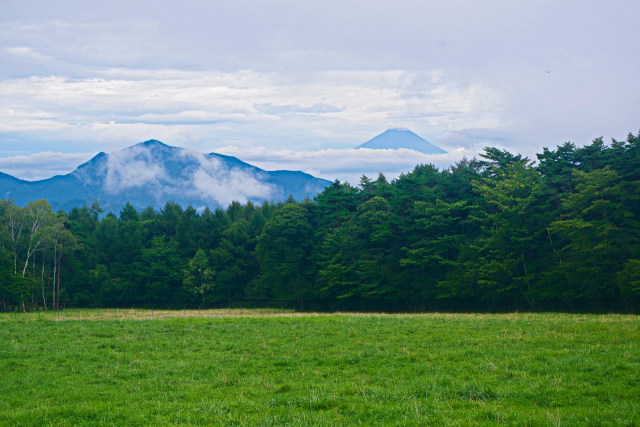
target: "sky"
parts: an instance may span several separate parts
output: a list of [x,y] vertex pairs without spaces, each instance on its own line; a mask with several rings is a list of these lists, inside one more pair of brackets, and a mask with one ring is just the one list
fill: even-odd
[[[170,1],[0,0],[0,171],[25,179],[41,179],[68,172],[100,151],[111,152],[151,139],[197,151],[229,154],[262,168],[302,170],[324,178],[357,182],[361,175],[375,176],[381,171],[390,179],[422,162],[445,167],[465,156],[472,157],[490,145],[536,158],[534,154],[568,141],[584,146],[597,137],[622,140],[640,129],[640,1],[454,0],[337,1],[253,0],[218,1],[192,0]],[[406,127],[450,153],[430,156],[404,150],[353,150],[356,146],[393,127]]]

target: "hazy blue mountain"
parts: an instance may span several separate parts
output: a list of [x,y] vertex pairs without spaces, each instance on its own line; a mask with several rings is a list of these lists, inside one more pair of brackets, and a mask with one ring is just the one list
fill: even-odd
[[246,163],[234,157],[214,153],[204,154],[191,150],[169,146],[155,140],[150,140],[116,152],[99,154],[69,174],[38,181],[24,181],[0,172],[0,197],[14,200],[16,204],[23,206],[33,199],[46,198],[54,209],[70,210],[74,206],[90,204],[97,199],[105,210],[117,212],[128,202],[140,209],[150,206],[160,209],[170,199],[185,207],[190,204],[197,208],[226,206],[234,200],[242,202],[283,201],[291,195],[298,200],[303,200],[306,196],[313,197],[331,182],[299,171],[266,171]]
[[400,128],[389,129],[357,147],[358,148],[381,149],[397,149],[401,148],[410,149],[427,154],[443,154],[447,151],[435,146],[408,129]]

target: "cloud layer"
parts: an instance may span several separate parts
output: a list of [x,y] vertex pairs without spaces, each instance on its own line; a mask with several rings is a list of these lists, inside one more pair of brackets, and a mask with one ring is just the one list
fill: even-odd
[[[176,160],[186,158],[195,161],[199,167],[186,173],[185,177],[166,170],[158,154],[141,145],[110,153],[103,174],[107,191],[111,193],[143,187],[147,188],[169,184],[179,187],[183,194],[209,199],[225,205],[234,200],[246,201],[252,198],[268,198],[275,195],[275,189],[260,181],[259,177],[237,169],[230,169],[214,158],[209,158],[203,153],[184,149]],[[247,148],[224,146],[215,151],[220,154],[230,155],[265,170],[299,170],[323,179],[347,181],[353,184],[358,184],[362,176],[374,177],[381,172],[389,179],[397,178],[401,173],[409,172],[418,164],[432,164],[440,168],[446,168],[465,157],[472,158],[476,151],[459,147],[445,154],[429,155],[406,149],[392,150],[350,149],[329,149],[310,151],[272,150],[265,147]],[[81,163],[89,159],[91,155],[67,155],[59,153],[39,153],[29,156],[16,156],[6,159],[0,159],[0,169],[20,178],[30,180],[49,178],[54,175],[70,173]],[[55,167],[47,169],[47,165]]]
[[[108,145],[103,149],[116,148],[152,137],[179,144],[191,144],[204,149],[213,144],[226,145],[230,144],[247,147],[262,143],[287,148],[303,146],[310,148],[354,146],[383,130],[381,126],[402,122],[414,128],[428,126],[435,134],[466,127],[487,128],[497,125],[501,112],[499,91],[479,83],[463,85],[448,80],[438,72],[392,70],[388,71],[358,71],[322,72],[294,80],[272,73],[241,71],[232,73],[132,70],[106,70],[102,78],[33,77],[0,81],[0,134],[23,134],[26,141],[56,134],[57,139],[73,140],[83,136],[86,143]],[[338,130],[351,129],[343,134]]]
[[81,164],[89,160],[96,153],[89,153],[69,154],[57,152],[42,152],[29,155],[22,155],[0,158],[0,171],[21,179],[32,181],[44,179],[57,175],[64,175],[70,173]]
[[373,3],[365,0],[309,2],[240,0],[228,3],[187,0],[177,3],[146,0],[93,3],[73,0],[62,5],[43,0],[5,0],[0,23],[0,158],[45,152],[74,153],[113,151],[152,138],[205,152],[231,145],[245,151],[264,146],[269,151],[298,150],[306,152],[353,148],[390,127],[406,127],[449,151],[462,147],[472,151],[494,142],[531,156],[544,147],[570,140],[582,145],[599,136],[621,138],[640,127],[637,116],[640,106],[640,26],[636,24],[640,3],[621,0],[552,1],[460,0],[449,2],[406,0]]
[[474,152],[461,148],[456,149],[445,154],[424,154],[413,150],[403,149],[392,150],[388,149],[377,150],[369,149],[329,149],[313,151],[303,151],[283,150],[273,151],[261,146],[255,149],[243,149],[228,145],[217,150],[221,153],[235,156],[247,162],[266,170],[301,170],[314,176],[330,180],[340,179],[357,185],[363,175],[374,178],[381,172],[389,179],[397,178],[401,173],[409,172],[418,164],[432,164],[442,169],[446,168],[465,157],[473,157]]

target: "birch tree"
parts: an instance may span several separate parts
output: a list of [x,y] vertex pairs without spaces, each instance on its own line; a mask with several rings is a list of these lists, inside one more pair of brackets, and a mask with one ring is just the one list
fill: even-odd
[[37,251],[41,249],[43,244],[50,236],[52,228],[56,221],[56,217],[47,201],[43,199],[39,199],[28,203],[27,207],[24,210],[23,223],[24,231],[27,235],[25,239],[25,258],[21,276],[25,276],[27,268],[31,259]]
[[13,273],[17,275],[18,258],[24,247],[24,237],[23,235],[25,219],[25,209],[18,206],[14,205],[12,199],[7,202],[5,217],[6,226],[8,241],[7,239],[8,247],[13,257]]

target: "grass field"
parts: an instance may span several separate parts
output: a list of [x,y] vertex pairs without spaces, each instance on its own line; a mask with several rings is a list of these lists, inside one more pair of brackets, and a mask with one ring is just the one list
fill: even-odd
[[303,315],[273,311],[157,312],[143,311],[65,311],[58,320],[57,314],[0,314],[0,425],[141,425],[194,424],[231,425],[447,425],[510,424],[525,425],[640,425],[640,316],[543,314]]

